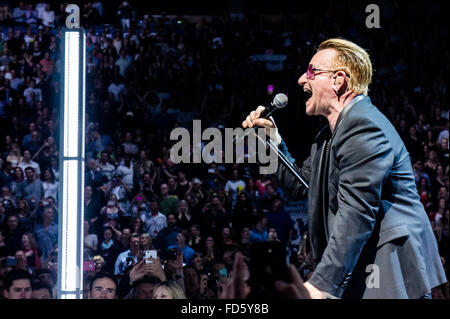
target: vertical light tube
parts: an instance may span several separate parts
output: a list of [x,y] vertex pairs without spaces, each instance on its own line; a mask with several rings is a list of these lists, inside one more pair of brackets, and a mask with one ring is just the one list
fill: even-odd
[[85,94],[85,37],[83,29],[63,29],[63,60],[62,93],[60,119],[60,147],[61,151],[60,164],[60,194],[59,209],[60,213],[59,224],[59,239],[58,246],[59,250],[58,263],[58,299],[81,299],[83,287],[83,241],[84,191],[84,164],[85,160],[84,147]]

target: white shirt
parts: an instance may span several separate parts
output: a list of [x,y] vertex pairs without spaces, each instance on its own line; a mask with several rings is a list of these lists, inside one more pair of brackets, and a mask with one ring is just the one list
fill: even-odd
[[164,215],[160,212],[158,212],[157,215],[153,215],[150,213],[141,215],[141,219],[143,222],[145,226],[145,230],[152,238],[156,238],[157,234],[164,228],[167,227],[166,216]]
[[44,11],[42,14],[42,20],[44,25],[52,27],[55,19],[55,16],[54,11]]
[[22,161],[19,165],[19,166],[24,172],[25,174],[25,169],[28,167],[32,167],[34,170],[36,175],[37,174],[41,175],[41,172],[39,164],[31,160],[29,161],[31,162],[27,163],[24,161]]
[[118,84],[112,83],[111,83],[108,88],[108,92],[111,93],[113,93],[114,96],[116,101],[118,101],[118,96],[120,92],[125,92],[125,85],[121,83],[117,85]]
[[43,185],[44,193],[44,198],[46,198],[50,196],[54,198],[56,203],[58,199],[58,182],[52,183],[50,183],[45,181],[41,184]]
[[106,176],[108,180],[109,181],[110,181],[112,177],[115,170],[115,167],[111,164],[110,163],[102,164],[102,163],[98,161],[97,163],[100,167],[100,168],[102,175]]
[[126,184],[129,188],[133,188],[133,165],[134,164],[130,163],[130,167],[128,167],[122,164],[120,164],[116,170],[116,174],[120,174],[122,177],[122,182]]

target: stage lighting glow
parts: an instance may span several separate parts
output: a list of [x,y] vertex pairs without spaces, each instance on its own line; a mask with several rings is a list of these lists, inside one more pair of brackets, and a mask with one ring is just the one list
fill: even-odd
[[83,29],[74,29],[63,29],[63,63],[64,69],[62,85],[63,89],[63,94],[61,106],[61,143],[60,147],[62,151],[60,162],[60,199],[59,203],[60,217],[59,225],[58,292],[58,299],[82,299],[83,243],[84,189],[84,164],[85,160],[84,147],[85,87],[85,37]]

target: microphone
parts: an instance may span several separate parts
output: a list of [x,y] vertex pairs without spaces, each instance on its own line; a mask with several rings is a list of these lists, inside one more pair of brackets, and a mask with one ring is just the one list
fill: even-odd
[[[281,93],[280,93],[276,95],[271,103],[271,107],[265,107],[265,109],[261,112],[260,117],[260,118],[264,118],[266,119],[270,117],[274,112],[287,106],[288,102],[288,98],[285,94]],[[251,131],[249,131],[244,135],[239,138],[235,137],[233,140],[233,143],[236,143],[244,139]],[[260,126],[255,126],[252,128],[257,129],[255,128],[260,128]]]
[[280,93],[276,95],[271,103],[271,108],[267,107],[264,109],[260,116],[260,118],[269,118],[274,112],[287,106],[288,102],[288,98],[285,94],[281,93]]

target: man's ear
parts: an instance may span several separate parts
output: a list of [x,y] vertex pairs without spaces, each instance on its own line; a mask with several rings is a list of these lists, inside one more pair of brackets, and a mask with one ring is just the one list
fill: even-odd
[[338,71],[334,74],[333,78],[334,80],[333,89],[337,96],[340,96],[346,92],[348,88],[348,82],[347,84],[348,79],[346,73],[343,71]]

